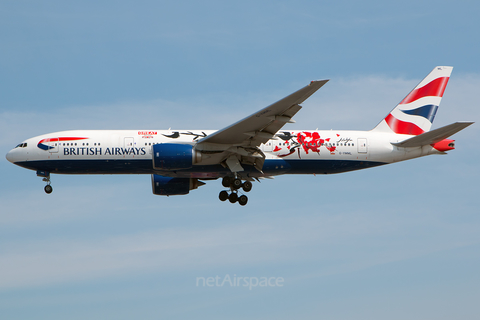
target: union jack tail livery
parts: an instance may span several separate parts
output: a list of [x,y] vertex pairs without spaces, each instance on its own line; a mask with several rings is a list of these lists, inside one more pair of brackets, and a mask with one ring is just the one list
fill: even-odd
[[419,135],[430,130],[439,105],[452,71],[453,67],[443,66],[438,66],[433,69],[431,73],[418,84],[374,129],[375,131],[390,132],[398,134]]

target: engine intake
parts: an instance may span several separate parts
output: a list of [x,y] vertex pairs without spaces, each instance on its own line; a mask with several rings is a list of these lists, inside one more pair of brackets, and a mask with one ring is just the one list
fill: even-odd
[[152,190],[153,194],[158,195],[170,196],[171,195],[184,195],[188,194],[190,190],[196,189],[200,186],[205,184],[205,183],[193,178],[175,178],[152,174]]
[[193,149],[192,145],[184,144],[175,144],[165,143],[163,144],[157,144],[152,146],[153,152],[153,168],[160,170],[173,170],[188,169],[193,167],[193,164],[199,162],[201,159],[201,153]]

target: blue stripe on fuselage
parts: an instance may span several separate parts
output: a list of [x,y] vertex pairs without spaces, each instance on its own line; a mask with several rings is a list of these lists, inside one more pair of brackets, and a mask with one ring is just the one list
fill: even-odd
[[[200,166],[195,166],[189,169],[164,172],[153,170],[152,161],[148,159],[128,160],[97,160],[58,160],[36,161],[16,162],[15,164],[28,169],[35,170],[41,170],[53,173],[62,174],[150,174],[154,173],[167,176],[184,177],[220,177],[229,174],[230,170],[220,165]],[[298,159],[294,160],[276,159],[265,160],[263,168],[264,175],[299,174],[327,174],[338,173],[362,169],[387,164],[382,162],[351,160],[322,160]],[[245,171],[240,174],[247,174],[252,177],[258,177],[263,175],[252,166],[244,166]]]

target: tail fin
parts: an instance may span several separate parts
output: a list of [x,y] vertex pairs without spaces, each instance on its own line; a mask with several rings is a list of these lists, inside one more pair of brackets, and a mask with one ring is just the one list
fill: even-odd
[[436,66],[429,75],[422,80],[373,130],[375,131],[386,132],[391,132],[399,134],[419,135],[430,130],[439,105],[452,71],[453,67],[443,66]]

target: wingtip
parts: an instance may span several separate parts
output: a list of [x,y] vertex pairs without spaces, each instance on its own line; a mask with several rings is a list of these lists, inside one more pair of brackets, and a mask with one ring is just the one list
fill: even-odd
[[313,87],[312,86],[317,88],[318,89],[322,87],[324,85],[330,80],[328,79],[324,79],[326,80],[312,80],[308,85],[309,87]]
[[329,81],[331,79],[324,79],[322,80],[313,80],[310,82],[311,84],[320,82],[324,82],[325,83]]
[[469,126],[475,123],[476,122],[470,121],[457,121],[457,123],[460,123],[466,125],[464,126]]

